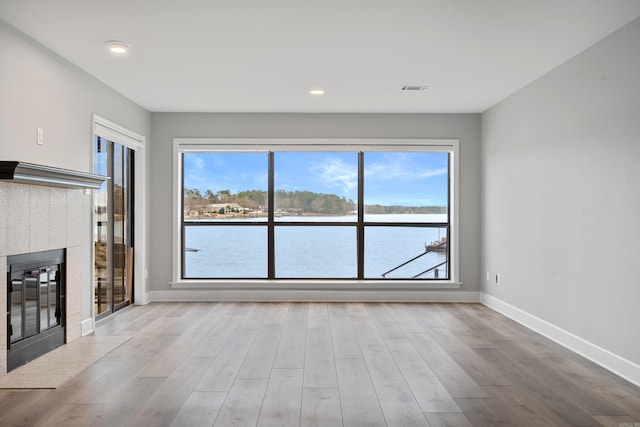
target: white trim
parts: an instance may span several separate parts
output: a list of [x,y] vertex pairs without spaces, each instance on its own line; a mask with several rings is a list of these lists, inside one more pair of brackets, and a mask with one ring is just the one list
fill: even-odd
[[394,280],[333,280],[329,281],[315,280],[245,280],[234,282],[227,280],[181,280],[177,282],[169,282],[172,289],[204,289],[227,290],[268,290],[281,291],[285,290],[340,291],[356,291],[363,292],[383,290],[406,291],[419,291],[429,289],[460,289],[462,282],[438,281]]
[[369,151],[388,151],[390,146],[398,150],[410,150],[424,151],[427,146],[429,151],[451,151],[452,146],[457,145],[458,139],[416,139],[394,138],[173,138],[174,146],[179,146],[180,152],[199,151],[207,151],[207,147],[211,147],[210,151],[227,151],[238,152],[253,151],[264,152],[270,150],[285,149],[289,151],[316,151],[320,150],[327,151],[327,147],[332,151],[356,151],[364,147]]
[[142,149],[145,144],[145,137],[133,131],[123,127],[100,116],[94,113],[93,116],[93,134],[107,139],[110,141],[126,146],[131,149],[136,150]]
[[172,208],[172,246],[171,250],[172,256],[172,278],[173,282],[178,282],[181,278],[182,265],[181,258],[181,224],[183,212],[182,211],[181,195],[182,181],[182,169],[180,151],[180,139],[174,137],[173,146],[173,175]]
[[[459,139],[414,139],[392,138],[173,138],[173,190],[172,263],[172,284],[184,283],[180,276],[182,268],[180,251],[181,233],[180,225],[183,213],[180,204],[182,181],[182,166],[179,154],[191,151],[206,151],[208,146],[213,151],[231,151],[235,152],[254,151],[265,152],[269,150],[284,149],[288,151],[313,151],[329,149],[335,151],[387,151],[391,149],[401,151],[444,151],[452,153],[451,169],[449,173],[450,183],[450,211],[454,214],[449,218],[451,251],[450,268],[451,275],[449,283],[459,285],[460,272],[459,259]],[[422,281],[423,287],[428,288],[427,281]],[[395,290],[392,286],[388,285],[388,290]]]
[[146,199],[147,184],[146,173],[146,162],[145,149],[143,147],[134,154],[134,300],[130,303],[137,304],[146,304],[145,300],[146,284],[148,280],[146,258],[148,244],[146,234],[146,224],[148,220],[146,210],[147,206]]
[[89,318],[84,320],[81,323],[81,336],[85,336],[95,331],[95,323],[93,318]]
[[430,281],[426,282],[411,280],[334,280],[330,281],[312,280],[268,280],[240,280],[231,282],[227,280],[183,280],[169,283],[172,289],[201,289],[234,290],[238,289],[249,290],[286,290],[290,289],[311,290],[362,291],[389,290],[399,291],[429,289],[459,289],[463,283],[446,281]]
[[263,302],[439,302],[476,303],[480,301],[480,292],[470,291],[453,291],[413,290],[409,291],[389,290],[366,291],[362,290],[304,290],[298,289],[276,290],[235,289],[221,290],[183,290],[149,291],[150,302],[212,302],[223,301],[254,302],[258,301]]
[[144,292],[141,297],[136,297],[136,301],[135,304],[138,305],[145,305],[150,303],[151,301],[150,297],[149,292]]
[[619,356],[603,348],[529,313],[486,293],[481,293],[481,302],[486,306],[514,320],[532,330],[584,357],[640,387],[640,365]]
[[459,190],[460,172],[459,163],[459,141],[455,140],[450,143],[452,148],[451,155],[452,159],[449,172],[450,188],[449,212],[453,214],[449,218],[449,239],[452,243],[450,249],[450,268],[452,281],[456,282],[460,280],[459,255],[460,249],[459,228]]

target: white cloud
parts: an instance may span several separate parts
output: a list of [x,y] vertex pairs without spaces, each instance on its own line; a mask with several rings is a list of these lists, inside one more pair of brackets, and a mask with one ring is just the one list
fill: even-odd
[[205,169],[206,163],[204,159],[196,154],[192,153],[185,154],[185,170],[190,171],[200,171]]
[[316,172],[324,185],[330,188],[342,188],[345,193],[350,193],[357,188],[357,169],[355,165],[346,163],[340,159],[332,159],[330,158],[321,163],[317,163],[312,166],[311,171]]
[[443,167],[430,169],[430,168],[423,169],[413,164],[407,159],[400,158],[388,163],[377,162],[368,165],[365,170],[365,176],[367,179],[376,178],[391,178],[409,180],[424,179],[445,174],[448,172],[448,167]]

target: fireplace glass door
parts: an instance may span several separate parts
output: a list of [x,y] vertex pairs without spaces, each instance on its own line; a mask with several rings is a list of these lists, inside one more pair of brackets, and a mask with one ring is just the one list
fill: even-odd
[[64,309],[64,273],[62,269],[64,254],[63,250],[56,250],[8,257],[8,293],[7,304],[8,366],[10,370],[64,343],[63,317]]
[[36,270],[23,272],[21,277],[12,277],[10,298],[11,304],[11,344],[42,332],[60,324],[59,297],[58,291],[59,273],[57,266],[49,266]]

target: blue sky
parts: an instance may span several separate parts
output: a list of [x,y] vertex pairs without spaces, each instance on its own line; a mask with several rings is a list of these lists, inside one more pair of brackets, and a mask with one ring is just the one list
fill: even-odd
[[[365,157],[365,204],[416,206],[438,205],[447,206],[447,153],[429,152],[366,152]],[[289,191],[304,190],[320,193],[336,194],[357,201],[357,153],[333,152],[276,152],[275,157],[275,188]],[[214,192],[227,189],[234,193],[244,190],[267,190],[268,157],[266,153],[184,153],[185,188],[198,188],[202,194],[209,188]]]

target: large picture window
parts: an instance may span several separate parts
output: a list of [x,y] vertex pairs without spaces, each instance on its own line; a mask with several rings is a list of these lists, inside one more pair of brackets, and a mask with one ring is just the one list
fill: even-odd
[[450,281],[454,279],[452,241],[452,196],[455,143],[390,145],[372,144],[269,144],[223,141],[193,143],[188,140],[176,143],[179,213],[178,233],[180,245],[178,256],[179,280],[300,279],[387,281],[391,280]]

